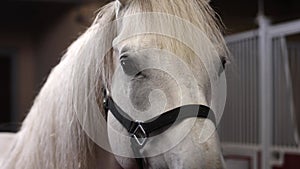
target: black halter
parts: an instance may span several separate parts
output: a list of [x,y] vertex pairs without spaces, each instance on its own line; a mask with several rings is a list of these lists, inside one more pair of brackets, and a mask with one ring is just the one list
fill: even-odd
[[[131,142],[131,146],[133,151],[135,155],[140,155],[139,151],[145,144],[149,135],[154,136],[159,130],[163,128],[165,130],[170,126],[175,123],[179,123],[188,118],[196,117],[201,118],[208,118],[215,123],[215,118],[214,114],[210,108],[206,106],[202,105],[192,104],[179,107],[175,108],[144,122],[140,121],[134,120],[126,113],[115,103],[111,97],[106,96],[104,102],[104,106],[106,113],[106,117],[109,109],[113,115],[122,125],[128,132],[132,136]],[[136,158],[139,168],[142,169],[143,167],[143,158]],[[185,113],[179,113],[183,111]]]

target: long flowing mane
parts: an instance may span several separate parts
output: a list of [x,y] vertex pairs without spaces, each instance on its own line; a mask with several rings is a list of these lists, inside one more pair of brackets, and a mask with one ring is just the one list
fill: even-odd
[[[116,25],[106,26],[107,24],[120,17],[141,12],[161,12],[171,14],[187,20],[195,25],[205,33],[215,46],[221,56],[226,56],[227,50],[219,26],[216,21],[214,12],[210,7],[207,0],[129,0],[125,2],[112,2],[102,8],[91,27],[83,34],[71,45],[59,64],[53,69],[47,80],[36,99],[28,115],[24,121],[21,129],[16,137],[13,148],[4,161],[2,168],[7,169],[19,168],[28,169],[42,169],[65,168],[69,169],[82,168],[95,168],[97,161],[95,154],[97,145],[93,142],[85,132],[77,117],[78,114],[87,115],[85,123],[89,123],[90,118],[98,117],[103,112],[102,101],[102,88],[109,88],[114,68],[114,63],[112,47],[112,41],[117,35],[117,29]],[[104,131],[105,129],[106,121],[100,121]],[[102,52],[106,54],[101,57]],[[107,51],[104,49],[112,49]]]

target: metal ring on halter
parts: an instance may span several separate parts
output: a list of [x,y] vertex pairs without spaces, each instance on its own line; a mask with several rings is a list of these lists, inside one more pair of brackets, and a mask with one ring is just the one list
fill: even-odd
[[146,132],[141,124],[142,123],[144,122],[136,120],[135,122],[138,124],[135,128],[132,134],[131,135],[135,140],[139,146],[144,146],[146,142],[147,138],[148,137]]

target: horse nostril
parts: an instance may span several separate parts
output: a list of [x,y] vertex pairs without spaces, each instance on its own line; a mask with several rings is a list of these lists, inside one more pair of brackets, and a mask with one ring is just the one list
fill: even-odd
[[142,79],[146,78],[146,75],[141,72],[143,71],[139,71],[139,72],[135,74],[135,78],[138,79]]

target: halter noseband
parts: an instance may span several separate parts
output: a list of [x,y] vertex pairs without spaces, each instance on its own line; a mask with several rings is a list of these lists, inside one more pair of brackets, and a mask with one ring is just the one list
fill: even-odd
[[[188,118],[198,117],[199,118],[207,118],[211,120],[211,121],[215,123],[215,118],[214,114],[210,108],[204,105],[200,105],[194,104],[181,106],[168,111],[149,120],[145,121],[138,121],[133,119],[118,106],[113,100],[110,96],[106,95],[105,91],[104,102],[104,107],[106,114],[106,118],[108,114],[108,109],[117,120],[118,120],[131,136],[134,139],[131,139],[131,146],[133,151],[135,155],[140,155],[139,150],[144,146],[146,142],[148,137],[156,135],[159,130],[163,128],[165,130],[173,124],[177,124]],[[142,169],[143,167],[143,158],[136,158],[139,168]]]
[[[144,139],[141,140],[137,138],[146,138],[154,132],[164,127],[170,126],[174,123],[179,123],[185,119],[194,117],[205,118],[210,118],[214,123],[215,121],[213,114],[212,110],[208,107],[203,105],[198,105],[194,104],[182,106],[175,108],[155,117],[148,120],[144,122],[136,120],[134,120],[126,113],[114,102],[112,98],[108,96],[105,102],[105,108],[108,112],[109,109],[114,116],[122,125],[127,131],[137,142],[142,147],[145,143]],[[183,111],[185,113],[179,113]],[[196,113],[197,110],[197,115]]]

